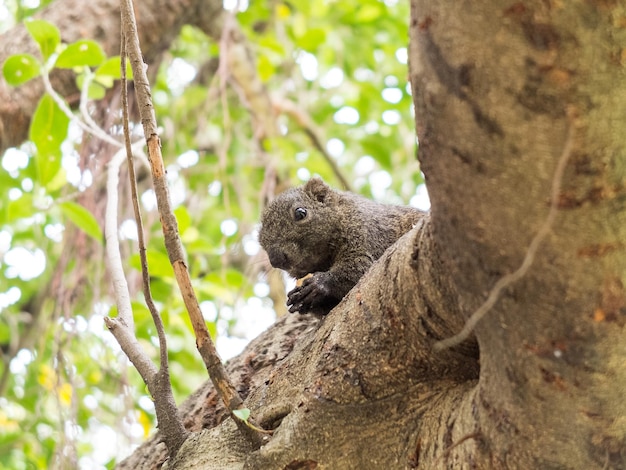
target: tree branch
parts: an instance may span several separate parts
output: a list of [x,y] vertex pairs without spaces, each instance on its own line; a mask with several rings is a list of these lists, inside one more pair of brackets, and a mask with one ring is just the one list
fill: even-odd
[[178,231],[177,221],[171,206],[164,165],[161,152],[154,110],[151,100],[150,87],[141,53],[134,14],[131,0],[121,0],[122,28],[127,42],[126,47],[133,71],[136,95],[142,123],[148,147],[148,152],[154,187],[164,235],[165,246],[171,263],[196,336],[196,343],[211,379],[238,427],[248,439],[260,446],[263,436],[248,427],[247,423],[236,417],[232,412],[244,407],[243,403],[227,374],[211,339],[194,292],[184,257],[184,253]]

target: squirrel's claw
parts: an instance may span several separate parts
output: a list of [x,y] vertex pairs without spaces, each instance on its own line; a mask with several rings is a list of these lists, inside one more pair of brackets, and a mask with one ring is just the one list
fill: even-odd
[[319,272],[304,280],[301,286],[296,287],[288,293],[288,297],[287,304],[289,312],[309,313],[326,314],[339,302],[331,296],[330,281],[330,274],[323,272]]

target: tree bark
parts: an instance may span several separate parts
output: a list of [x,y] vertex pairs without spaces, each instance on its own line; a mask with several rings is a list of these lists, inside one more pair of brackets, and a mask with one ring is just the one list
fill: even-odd
[[559,159],[572,146],[557,201],[558,212],[548,236],[535,253],[533,264],[521,280],[507,288],[475,331],[480,346],[481,366],[479,385],[472,393],[471,419],[480,444],[474,449],[464,444],[453,451],[462,462],[479,462],[478,468],[626,468],[626,425],[624,328],[626,317],[625,267],[626,203],[624,181],[626,134],[618,129],[626,122],[626,88],[624,55],[626,11],[622,2],[520,2],[490,1],[468,2],[414,0],[411,28],[411,81],[414,89],[421,162],[432,200],[432,228],[438,254],[446,268],[442,274],[454,285],[465,319],[478,307],[498,278],[517,269],[527,254],[531,241],[549,214],[551,188]]
[[[274,435],[258,452],[244,449],[230,420],[184,444],[177,457],[167,468],[259,468],[402,468],[420,460],[421,439],[445,449],[449,434],[440,432],[449,414],[455,415],[472,403],[464,398],[477,382],[478,368],[475,344],[471,341],[454,349],[432,354],[432,343],[454,333],[463,323],[458,318],[450,322],[434,313],[447,305],[454,305],[453,294],[446,285],[432,277],[442,269],[429,250],[432,240],[427,221],[416,228],[390,249],[330,315],[303,331],[292,326],[316,320],[292,315],[285,317],[253,343],[228,368],[237,371],[241,362],[262,360],[263,367],[246,376],[234,376],[233,380],[246,395],[246,404],[265,429],[274,429]],[[149,451],[141,449],[117,468],[157,468],[157,462],[144,463],[140,456],[150,455]],[[183,406],[183,413],[190,417],[189,407],[198,402],[197,395]],[[275,353],[268,345],[284,345],[281,353]],[[158,441],[157,437],[146,445],[149,449]],[[200,414],[213,416],[214,411],[204,410]],[[209,386],[202,394],[213,395]]]

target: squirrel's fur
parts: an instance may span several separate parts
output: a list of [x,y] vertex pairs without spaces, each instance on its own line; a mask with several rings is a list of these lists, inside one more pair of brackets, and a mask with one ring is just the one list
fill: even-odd
[[333,190],[319,178],[313,178],[302,186],[285,191],[269,204],[264,212],[259,236],[260,244],[268,254],[272,266],[285,270],[293,277],[300,278],[308,274],[313,274],[288,294],[288,303],[290,312],[326,314],[341,300],[385,250],[413,227],[416,222],[426,214],[422,211],[411,207],[378,203],[352,193]]

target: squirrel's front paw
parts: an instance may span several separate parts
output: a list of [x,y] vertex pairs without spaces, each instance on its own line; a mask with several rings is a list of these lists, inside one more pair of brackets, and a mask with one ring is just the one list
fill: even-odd
[[287,305],[291,313],[297,312],[302,313],[313,313],[325,315],[340,301],[333,294],[331,275],[327,272],[318,272],[307,278],[302,283],[302,285],[295,288],[288,293]]

